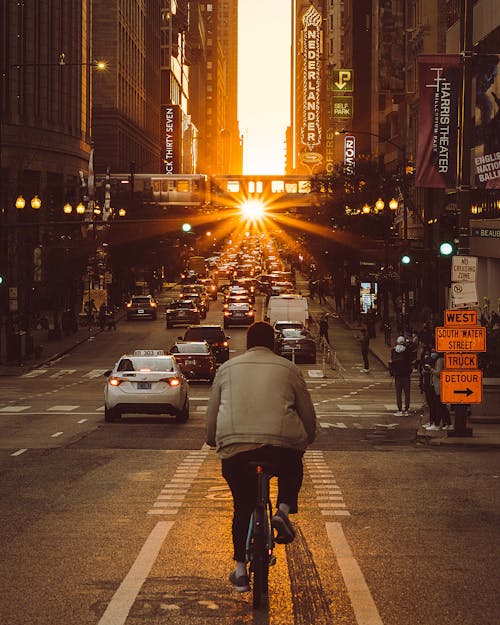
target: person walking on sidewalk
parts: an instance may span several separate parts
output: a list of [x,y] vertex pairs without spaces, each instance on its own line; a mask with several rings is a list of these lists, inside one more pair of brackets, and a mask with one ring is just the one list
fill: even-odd
[[326,296],[326,281],[324,277],[321,277],[318,281],[318,293],[319,303],[321,304],[325,304],[327,303]]
[[[413,368],[411,351],[406,348],[405,339],[402,335],[397,338],[396,346],[391,351],[391,360],[389,364],[390,374],[394,377],[395,383],[397,410],[394,414],[396,416],[408,416],[410,404],[411,378],[411,372]],[[405,401],[404,406],[404,412],[402,400],[403,392]]]
[[329,314],[325,312],[321,315],[319,322],[319,339],[321,344],[321,338],[324,337],[329,346],[330,345],[329,332],[329,327],[328,320]]
[[369,335],[367,329],[363,328],[361,330],[360,344],[361,348],[361,354],[363,359],[364,367],[361,371],[365,373],[369,373],[369,362],[368,357],[370,336]]
[[440,393],[441,389],[440,378],[440,374],[444,367],[444,354],[433,352],[432,356],[435,356],[434,360],[434,364],[431,370],[431,386],[432,400],[434,405],[433,416],[430,425],[425,429],[430,430],[437,430],[441,429],[446,430],[452,430],[454,429],[451,423],[451,419],[447,404],[442,403]]

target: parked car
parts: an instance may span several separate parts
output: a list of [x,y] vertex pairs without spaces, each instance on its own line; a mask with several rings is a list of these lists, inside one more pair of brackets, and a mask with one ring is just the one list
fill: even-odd
[[170,352],[175,358],[187,380],[204,380],[213,381],[216,371],[216,359],[209,345],[206,341],[178,341],[172,347]]
[[226,335],[223,328],[219,325],[201,325],[199,326],[188,327],[183,337],[179,337],[180,340],[189,341],[207,341],[211,348],[218,364],[229,360],[229,344],[230,336]]
[[168,303],[166,311],[166,328],[171,328],[175,325],[184,325],[199,324],[201,319],[201,313],[196,304],[192,299],[182,299]]
[[120,357],[113,369],[107,371],[103,374],[107,379],[104,390],[105,412],[105,421],[111,421],[120,420],[123,413],[160,414],[173,414],[178,422],[185,422],[189,416],[188,383],[174,357],[170,355],[165,355],[163,350],[148,350],[135,350],[133,354],[126,354]]
[[126,319],[130,320],[134,318],[144,318],[148,317],[153,320],[156,320],[157,316],[157,310],[158,304],[152,295],[133,295],[126,305]]
[[254,310],[248,302],[244,303],[237,302],[235,303],[230,303],[224,311],[224,328],[228,328],[231,326],[251,325],[254,321]]
[[316,361],[316,345],[314,339],[307,330],[302,330],[295,328],[283,328],[277,335],[275,341],[275,352],[279,355],[292,360],[305,362],[314,364]]

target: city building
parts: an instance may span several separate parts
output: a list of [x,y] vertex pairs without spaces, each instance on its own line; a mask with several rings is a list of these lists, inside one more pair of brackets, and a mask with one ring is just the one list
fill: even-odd
[[81,188],[79,171],[87,172],[92,131],[91,106],[93,89],[99,90],[102,74],[98,72],[92,48],[90,0],[55,0],[49,3],[0,3],[0,28],[2,43],[0,54],[0,216],[1,223],[0,262],[2,281],[0,288],[1,323],[0,334],[0,360],[29,351],[29,330],[39,319],[42,309],[55,312],[47,321],[49,330],[57,328],[59,311],[72,306],[77,299],[81,273],[86,259],[82,257],[83,247],[73,231],[62,224],[64,203],[78,203]]
[[126,172],[134,169],[138,172],[160,172],[160,166],[160,22],[160,0],[149,0],[145,2],[126,2],[122,0],[110,0],[106,2],[92,2],[92,28],[91,32],[95,57],[105,60],[107,68],[98,87],[93,90],[92,129],[94,152],[94,167],[97,172],[105,172],[107,168],[114,172]]

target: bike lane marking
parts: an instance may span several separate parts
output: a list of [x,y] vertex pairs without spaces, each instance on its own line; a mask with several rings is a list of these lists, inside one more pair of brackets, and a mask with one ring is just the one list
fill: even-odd
[[343,577],[358,625],[383,625],[382,621],[372,596],[362,572],[351,550],[340,523],[332,522],[326,522],[326,528],[328,537]]
[[165,540],[174,523],[173,521],[160,521],[155,526],[146,540],[134,563],[112,598],[98,624],[99,625],[123,625],[126,621],[133,604],[144,583],[147,578]]

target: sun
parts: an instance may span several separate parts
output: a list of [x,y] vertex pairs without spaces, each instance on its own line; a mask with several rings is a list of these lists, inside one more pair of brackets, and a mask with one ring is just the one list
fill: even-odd
[[258,221],[262,219],[265,215],[265,206],[261,201],[257,200],[246,200],[241,206],[241,213],[244,218],[250,221]]

